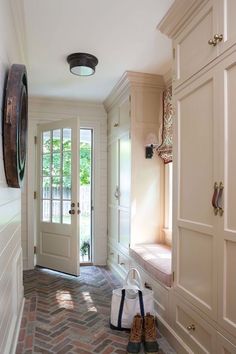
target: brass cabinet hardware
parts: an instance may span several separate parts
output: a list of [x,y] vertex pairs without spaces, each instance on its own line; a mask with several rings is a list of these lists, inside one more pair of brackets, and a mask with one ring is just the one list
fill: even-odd
[[195,331],[196,328],[194,324],[192,324],[186,327],[188,331]]
[[214,36],[214,40],[218,41],[216,42],[221,42],[223,39],[223,34],[215,34]]
[[75,208],[75,203],[73,201],[71,204],[72,209],[74,206]]
[[214,184],[213,190],[214,189],[213,195],[212,198],[212,205],[214,209],[214,214],[217,215],[219,210],[217,204],[219,189],[218,183],[216,181]]
[[124,262],[120,262],[120,265],[123,266],[126,264]]
[[220,182],[219,187],[219,191],[218,196],[216,202],[217,207],[219,211],[219,216],[223,216],[224,211],[223,206],[223,193],[224,187],[223,182]]
[[69,214],[72,215],[73,215],[75,214],[75,210],[73,209],[71,210],[69,210]]
[[152,290],[152,287],[149,283],[145,282],[144,285],[145,288]]
[[209,46],[210,45],[216,46],[217,42],[215,39],[210,39],[208,42]]
[[77,202],[78,209],[80,206],[80,202]]
[[223,35],[221,34],[215,34],[213,39],[210,39],[208,42],[209,46],[210,45],[216,46],[219,41],[220,43],[223,39]]
[[79,208],[77,211],[78,216],[81,212],[81,210]]
[[119,125],[120,124],[116,123],[115,122],[114,127],[118,127]]

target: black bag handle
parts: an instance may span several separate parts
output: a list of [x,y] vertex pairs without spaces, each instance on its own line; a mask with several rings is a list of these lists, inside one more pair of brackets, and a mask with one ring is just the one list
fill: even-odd
[[[125,297],[125,289],[122,289],[121,293],[122,293],[120,305],[118,317],[118,329],[122,329],[122,325],[121,327],[122,321],[122,317],[124,305]],[[140,312],[142,317],[144,317],[145,312],[144,310],[143,295],[141,290],[138,291],[138,292],[140,308]]]

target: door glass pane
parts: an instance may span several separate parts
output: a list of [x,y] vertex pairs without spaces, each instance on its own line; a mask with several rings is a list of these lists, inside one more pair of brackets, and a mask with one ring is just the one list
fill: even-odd
[[63,151],[71,150],[71,129],[63,129]]
[[71,200],[71,176],[67,176],[63,177],[63,199],[70,200]]
[[53,130],[53,142],[52,147],[54,152],[59,151],[60,151],[61,143],[61,130]]
[[69,214],[69,210],[71,210],[71,201],[63,201],[63,224],[71,224],[71,215]]
[[42,221],[56,223],[71,224],[71,215],[68,213],[71,208],[71,192],[72,188],[71,171],[71,131],[70,127],[65,129],[59,129],[48,131],[42,133],[42,162],[41,185],[41,195]]
[[63,175],[66,176],[71,175],[71,152],[67,151],[69,152],[64,152],[63,155]]
[[44,222],[50,222],[50,209],[51,201],[49,200],[43,200],[42,209],[43,209],[42,212],[43,218],[42,218]]
[[42,189],[42,193],[43,199],[50,199],[51,195],[51,178],[49,177],[43,177]]
[[60,177],[53,177],[52,180],[52,198],[55,199],[60,199],[61,197],[61,184]]
[[42,157],[42,175],[45,176],[50,176],[51,162],[51,155],[49,154],[44,154]]
[[61,154],[59,153],[53,153],[52,158],[52,175],[55,176],[60,176],[61,172],[60,170],[61,162]]
[[60,223],[61,221],[61,212],[60,207],[61,203],[62,202],[58,201],[53,200],[52,203],[52,222],[55,223]]
[[43,153],[50,153],[51,136],[50,131],[46,131],[48,132],[43,132]]

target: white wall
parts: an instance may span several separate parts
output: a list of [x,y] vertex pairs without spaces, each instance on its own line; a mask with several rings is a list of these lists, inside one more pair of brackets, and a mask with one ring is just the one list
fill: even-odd
[[29,108],[29,141],[28,164],[28,173],[27,188],[25,189],[24,200],[27,200],[27,209],[23,210],[22,217],[22,229],[23,231],[22,238],[24,261],[24,268],[32,268],[34,264],[33,249],[35,242],[36,201],[33,198],[33,193],[37,190],[35,178],[36,165],[34,139],[37,134],[37,125],[42,123],[76,117],[80,118],[81,127],[94,128],[94,162],[95,174],[94,179],[95,183],[94,198],[94,248],[93,252],[95,265],[105,265],[107,256],[107,158],[107,116],[102,104],[81,103],[74,101],[51,99],[31,98]]
[[18,44],[9,0],[1,0],[0,3],[0,106],[1,110],[0,135],[0,354],[8,354],[14,351],[15,340],[17,339],[17,331],[20,320],[20,316],[23,305],[22,265],[21,234],[21,193],[19,189],[8,188],[6,183],[3,163],[2,140],[3,99],[4,84],[9,66],[13,63],[21,63]]

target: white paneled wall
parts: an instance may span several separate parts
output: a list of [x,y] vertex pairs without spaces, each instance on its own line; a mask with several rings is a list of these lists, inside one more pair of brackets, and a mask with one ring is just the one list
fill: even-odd
[[16,38],[11,8],[9,0],[1,0],[0,19],[0,112],[1,116],[0,123],[0,354],[6,354],[13,353],[16,342],[20,320],[21,311],[23,307],[22,261],[21,236],[21,191],[18,189],[8,188],[6,183],[3,163],[2,140],[3,99],[3,94],[8,67],[13,63],[21,63],[18,44]]
[[36,180],[35,176],[36,166],[34,136],[37,135],[37,125],[43,123],[75,117],[80,117],[81,127],[94,129],[94,228],[93,251],[94,264],[99,265],[105,265],[107,256],[107,161],[107,116],[102,104],[81,103],[74,101],[67,101],[52,99],[31,98],[29,108],[29,140],[28,163],[28,172],[27,185],[23,197],[22,205],[24,205],[22,212],[22,228],[23,232],[22,237],[24,268],[32,268],[34,264],[33,248],[36,243],[35,223],[36,219],[36,202],[33,198],[33,194],[36,189]]

